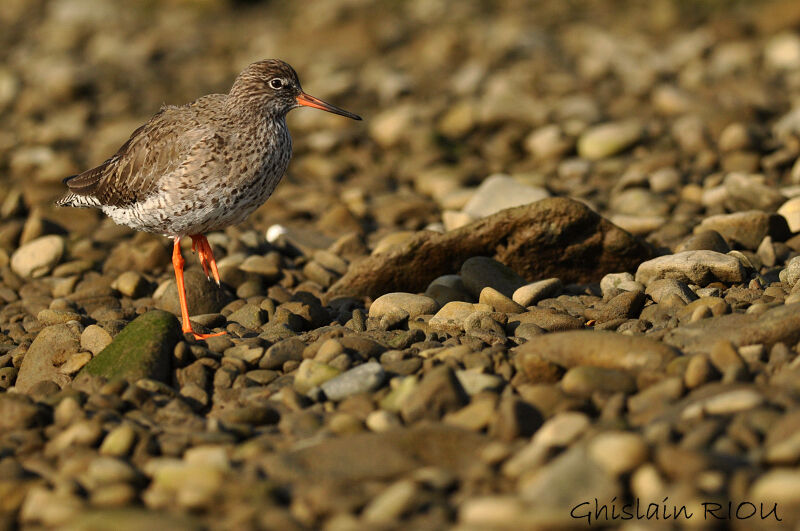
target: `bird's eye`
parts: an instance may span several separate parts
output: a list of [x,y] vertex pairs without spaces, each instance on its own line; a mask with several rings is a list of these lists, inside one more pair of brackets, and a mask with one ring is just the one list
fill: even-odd
[[282,88],[284,84],[282,80],[277,78],[274,78],[269,81],[269,86],[274,89],[278,89]]

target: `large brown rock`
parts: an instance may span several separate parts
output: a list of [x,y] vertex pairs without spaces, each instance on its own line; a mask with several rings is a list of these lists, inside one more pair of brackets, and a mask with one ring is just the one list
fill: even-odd
[[442,234],[422,230],[402,244],[353,264],[345,275],[330,288],[329,297],[352,296],[377,296],[394,291],[423,292],[430,281],[441,275],[458,272],[465,259],[475,256],[490,256],[505,264],[529,281],[555,277],[565,282],[595,282],[608,273],[634,270],[639,264],[652,257],[652,251],[647,245],[602,217],[581,203],[566,198],[549,198],[531,204],[505,210],[461,228]]

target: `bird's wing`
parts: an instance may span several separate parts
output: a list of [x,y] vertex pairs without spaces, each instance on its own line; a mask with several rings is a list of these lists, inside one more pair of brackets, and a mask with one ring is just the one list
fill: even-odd
[[216,138],[215,133],[199,123],[191,109],[185,107],[165,107],[145,124],[134,131],[131,136],[114,155],[97,167],[63,180],[73,194],[94,198],[100,205],[124,207],[142,200],[157,190],[161,178],[177,169],[189,159],[196,157],[196,153],[209,138]]

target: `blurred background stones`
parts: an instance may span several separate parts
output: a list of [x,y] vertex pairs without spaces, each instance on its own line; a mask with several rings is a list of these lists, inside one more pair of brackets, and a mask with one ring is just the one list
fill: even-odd
[[[572,506],[590,499],[684,504],[697,514],[703,502],[774,502],[787,527],[800,521],[798,388],[800,317],[800,4],[796,0],[592,1],[319,0],[296,3],[234,0],[2,0],[0,9],[0,416],[0,529],[143,527],[277,529],[447,528],[472,529],[570,528]],[[253,60],[283,58],[296,68],[306,91],[364,116],[359,124],[305,109],[289,114],[295,158],[273,197],[243,224],[208,236],[219,262],[222,288],[207,281],[186,242],[187,279],[196,328],[228,332],[202,343],[176,335],[177,302],[167,239],[116,226],[97,211],[54,208],[64,177],[101,163],[162,105],[186,103],[204,94],[227,91],[237,73]],[[747,521],[748,528],[775,528],[769,519]]]

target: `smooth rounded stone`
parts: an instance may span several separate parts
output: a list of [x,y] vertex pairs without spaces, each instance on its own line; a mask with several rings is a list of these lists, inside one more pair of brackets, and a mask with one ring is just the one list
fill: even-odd
[[264,348],[259,345],[255,345],[244,343],[225,348],[223,362],[225,358],[235,358],[244,361],[248,366],[257,366],[264,353]]
[[37,320],[45,326],[51,326],[51,325],[67,323],[71,321],[81,321],[82,317],[79,313],[69,310],[43,309],[36,316]]
[[523,143],[526,150],[538,158],[543,160],[552,159],[559,159],[573,147],[574,142],[568,137],[564,135],[560,127],[555,124],[550,124],[538,128],[532,131],[525,139]]
[[443,419],[443,422],[449,425],[455,426],[474,431],[479,431],[487,428],[498,417],[497,406],[497,399],[493,396],[487,397],[484,395],[474,399],[466,406],[456,411],[446,414]]
[[621,431],[611,431],[598,434],[590,442],[588,448],[589,456],[608,473],[614,476],[618,476],[633,471],[647,460],[649,452],[648,447],[641,434]]
[[460,274],[465,286],[474,297],[478,298],[485,287],[491,287],[508,297],[512,297],[515,290],[526,284],[525,280],[507,266],[489,257],[478,256],[467,259],[461,267]]
[[13,393],[4,393],[0,395],[0,431],[4,432],[9,432],[31,428],[47,420],[48,416],[43,408],[38,405],[25,395]]
[[512,315],[509,319],[506,328],[510,333],[516,333],[517,328],[522,325],[528,323],[533,324],[549,332],[581,329],[585,326],[583,320],[564,313],[560,313],[550,309],[534,307],[523,313]]
[[709,250],[725,254],[730,252],[731,248],[719,232],[715,230],[700,230],[689,236],[678,245],[676,247],[674,251],[676,253],[694,250]]
[[622,335],[611,332],[577,330],[535,337],[513,350],[521,358],[528,356],[536,356],[566,368],[570,368],[583,365],[633,371],[654,371],[663,370],[678,353],[674,348],[644,337]]
[[303,360],[303,351],[306,346],[304,342],[297,338],[293,337],[279,341],[268,348],[259,363],[259,368],[274,370],[279,369],[288,361],[295,361],[299,362]]
[[44,276],[52,270],[59,262],[66,249],[64,237],[56,235],[46,235],[20,246],[11,256],[11,268],[13,272],[22,277],[37,278]]
[[641,312],[646,300],[644,293],[637,291],[630,291],[618,294],[598,308],[587,309],[584,314],[586,318],[596,320],[599,324],[618,319],[626,319],[637,318]]
[[467,403],[468,399],[455,374],[450,367],[444,365],[436,367],[425,374],[419,383],[410,388],[401,404],[400,414],[407,424],[423,419],[437,420],[444,414],[457,410]]
[[[167,250],[164,239],[156,236],[140,233],[132,240],[128,239],[116,245],[105,261],[103,269],[104,273],[120,273],[124,271],[135,271],[145,274],[149,274],[169,263],[170,254]],[[119,240],[118,236],[113,236],[112,241]]]
[[[696,323],[683,324],[671,330],[664,336],[663,341],[682,350],[685,354],[702,352],[709,353],[716,343],[722,340],[728,341],[736,347],[759,344],[769,349],[776,343],[794,344],[800,337],[800,303],[782,305],[769,309],[760,315],[736,313],[721,315]],[[720,305],[727,305],[724,300],[716,299]],[[700,299],[691,304],[696,304],[706,299]]]
[[296,391],[302,394],[306,394],[313,388],[321,385],[331,379],[339,375],[341,371],[324,363],[310,359],[303,360],[295,373],[293,384]]
[[267,322],[268,318],[267,312],[253,304],[246,304],[229,315],[228,314],[227,319],[230,322],[236,322],[248,329],[257,330]]
[[281,276],[281,271],[283,266],[282,261],[281,254],[277,252],[273,251],[263,255],[250,255],[242,262],[238,266],[241,271],[256,274],[265,277],[267,282],[273,282],[279,280]]
[[138,479],[139,475],[135,468],[129,464],[115,457],[109,456],[100,456],[92,459],[82,477],[82,481],[89,490],[94,490],[118,483],[130,483]]
[[800,256],[792,258],[786,265],[785,268],[780,271],[779,276],[780,281],[784,282],[793,288],[800,279]]
[[322,383],[321,388],[327,398],[333,401],[339,401],[356,394],[368,392],[375,390],[383,384],[385,377],[385,371],[378,362],[369,362],[358,366]]
[[710,312],[705,316],[718,316],[730,313],[731,309],[730,305],[722,298],[714,296],[705,296],[693,301],[682,308],[678,310],[677,316],[680,320],[684,320],[688,317],[692,316],[700,310],[704,309]]
[[553,297],[560,293],[563,287],[561,280],[557,278],[550,278],[524,285],[515,290],[512,296],[512,300],[521,306],[526,307],[534,305],[539,301],[543,299]]
[[492,308],[485,305],[478,305],[466,302],[454,301],[446,304],[428,321],[428,327],[432,330],[442,331],[450,334],[455,335],[464,330],[465,320],[476,311],[486,311],[491,312]]
[[314,356],[314,360],[323,363],[327,363],[344,353],[344,347],[341,342],[334,339],[327,339],[318,348]]
[[611,196],[608,209],[617,214],[633,216],[663,216],[669,213],[670,207],[669,203],[661,196],[643,188],[629,188]]
[[647,287],[653,281],[665,278],[669,278],[688,283],[704,286],[712,282],[717,281],[730,284],[743,282],[746,277],[745,268],[737,258],[712,251],[702,250],[698,251],[689,251],[663,256],[644,262],[638,267],[635,278]]
[[10,388],[14,383],[17,377],[18,369],[14,367],[2,367],[0,370],[0,390],[4,391]]
[[620,483],[589,457],[586,449],[580,446],[573,446],[534,472],[521,477],[518,484],[519,494],[524,501],[542,511],[548,511],[555,516],[566,510],[568,515],[570,510],[580,503],[595,498],[609,500],[621,494],[622,490]]
[[436,313],[438,306],[437,302],[432,298],[424,295],[417,295],[409,293],[396,292],[394,293],[388,293],[377,298],[371,305],[369,309],[369,316],[378,319],[391,314],[399,309],[405,313],[410,320],[420,315]]
[[473,370],[457,370],[455,374],[462,388],[468,396],[473,396],[483,391],[501,389],[505,383],[502,377],[497,375],[483,373]]
[[418,496],[419,488],[414,481],[408,479],[404,479],[396,482],[386,488],[379,494],[370,500],[361,513],[361,518],[365,523],[374,524],[385,524],[393,522],[409,509],[414,503]]
[[767,463],[774,464],[791,465],[797,462],[800,457],[800,415],[797,411],[793,411],[781,416],[769,429],[765,441],[765,452],[764,459]]
[[46,327],[36,336],[25,354],[16,379],[15,388],[20,392],[24,393],[30,391],[35,384],[44,381],[54,382],[57,386],[62,387],[70,382],[70,377],[60,371],[60,367],[68,358],[72,354],[80,350],[79,336],[76,330],[66,324],[59,324]]
[[76,495],[65,490],[51,490],[43,486],[32,486],[27,492],[21,505],[18,518],[21,523],[38,523],[53,528],[66,528],[68,522],[78,519],[85,510],[85,505],[81,498]]
[[[528,509],[524,501],[513,495],[484,495],[467,498],[459,505],[458,520],[465,529],[523,529],[527,526],[535,525],[536,519],[536,514]],[[546,526],[547,518],[538,518]]]
[[117,457],[122,457],[129,454],[136,440],[136,432],[129,422],[124,422],[111,430],[105,437],[99,448],[99,453],[102,455]]
[[79,372],[92,358],[92,354],[89,352],[80,352],[70,355],[66,361],[58,369],[63,373],[71,376]]
[[766,44],[764,51],[764,59],[766,64],[774,69],[795,70],[800,69],[800,37],[792,32],[783,32],[771,37]]
[[[203,272],[196,269],[187,269],[184,274],[186,293],[188,306],[195,314],[205,314],[218,313],[224,306],[230,302],[230,298],[225,289],[218,288],[215,283],[207,279]],[[153,295],[157,308],[170,312],[176,315],[180,315],[180,308],[177,290],[174,278],[158,287]]]
[[682,178],[678,169],[671,167],[663,167],[654,171],[648,176],[649,189],[658,194],[662,194],[666,192],[675,191],[680,189],[682,182]]
[[369,413],[365,421],[365,424],[370,431],[377,432],[382,432],[402,427],[402,423],[397,415],[392,412],[384,410],[376,410]]
[[706,354],[695,354],[689,358],[684,375],[684,382],[687,388],[692,389],[699,387],[710,380],[713,373],[713,369]]
[[119,379],[133,382],[142,378],[146,378],[163,382],[168,381],[171,367],[173,350],[180,338],[180,325],[176,317],[170,313],[158,310],[152,310],[134,319],[120,332],[109,345],[94,357],[82,370],[81,374],[115,380]]
[[800,196],[789,199],[778,208],[777,213],[785,218],[790,231],[793,233],[800,231]]
[[479,303],[488,305],[498,312],[518,314],[526,311],[525,307],[517,303],[510,298],[504,295],[492,287],[486,287],[481,290],[479,298]]
[[212,465],[189,464],[179,461],[165,463],[153,471],[151,484],[142,495],[145,505],[152,509],[158,509],[176,506],[189,509],[207,506],[225,485],[224,470]]
[[686,406],[681,413],[681,417],[688,420],[701,418],[706,415],[728,415],[750,410],[762,405],[765,401],[765,397],[756,390],[749,388],[738,388],[734,389],[724,390],[713,395],[693,401]]
[[667,219],[663,216],[653,215],[648,215],[614,214],[608,218],[614,224],[624,230],[634,235],[647,235],[661,228],[666,223]]
[[722,374],[725,379],[730,373],[739,379],[747,374],[747,368],[744,361],[730,342],[723,340],[716,343],[711,350],[709,358],[714,367]]
[[473,296],[470,294],[459,275],[443,275],[433,280],[426,289],[425,295],[435,300],[441,308],[449,302],[460,301],[470,301],[474,300]]
[[[723,184],[728,195],[727,203],[731,205],[733,210],[741,211],[751,209],[764,212],[774,212],[787,198],[774,187],[765,183],[763,176],[759,175],[752,175],[736,172],[732,172],[725,176]],[[778,217],[785,227],[785,221],[782,217],[773,215],[771,216]]]
[[675,279],[666,278],[652,281],[644,292],[656,303],[660,303],[668,297],[672,295],[677,296],[681,300],[687,304],[699,298],[689,287],[686,283]]
[[627,272],[621,273],[612,273],[604,275],[600,282],[601,291],[605,300],[609,300],[623,292],[645,292],[645,287],[641,282],[637,282],[632,274]]
[[770,510],[775,503],[779,507],[793,508],[793,514],[800,503],[800,470],[793,468],[776,468],[767,471],[753,482],[747,495],[747,499],[757,501],[763,500],[765,504],[765,510]]
[[561,383],[562,389],[568,393],[583,396],[590,396],[596,392],[616,393],[620,392],[628,394],[636,391],[636,382],[634,377],[626,371],[592,366],[577,366],[568,370],[563,377]]
[[112,288],[115,289],[125,296],[133,298],[138,298],[144,296],[147,290],[149,282],[139,273],[135,271],[126,271],[121,274],[115,279],[111,285]]
[[550,193],[544,188],[526,185],[510,176],[501,174],[488,176],[475,191],[472,197],[462,210],[475,219],[491,215],[505,209],[528,204],[550,197]]
[[81,348],[95,355],[99,353],[111,343],[113,338],[106,330],[99,326],[94,324],[86,327],[81,334],[80,341]]
[[640,139],[642,132],[642,125],[635,121],[625,121],[600,124],[589,128],[579,137],[577,144],[578,155],[584,159],[599,160],[618,154],[633,145]]
[[696,234],[702,231],[715,230],[727,240],[749,250],[756,250],[764,237],[769,236],[775,241],[782,242],[791,237],[791,232],[784,217],[776,214],[772,214],[758,210],[748,210],[748,211],[714,215],[704,218],[694,230]]

